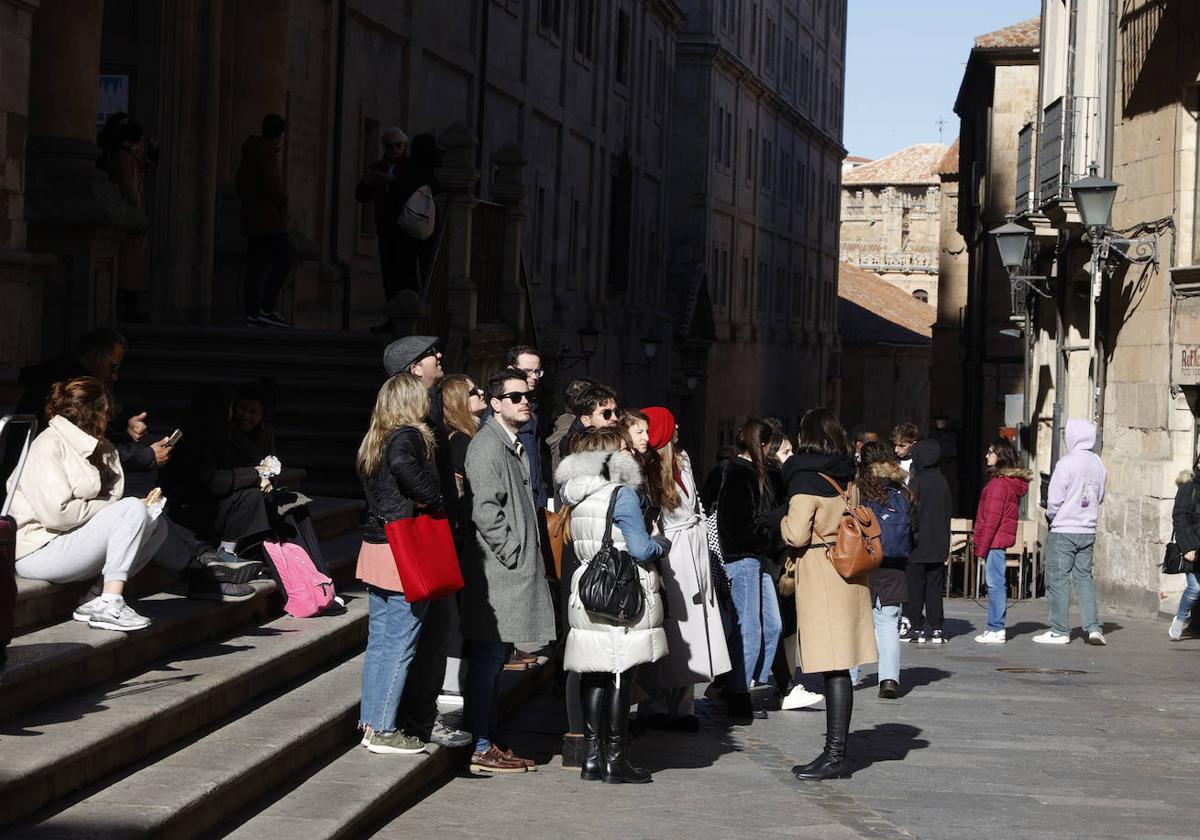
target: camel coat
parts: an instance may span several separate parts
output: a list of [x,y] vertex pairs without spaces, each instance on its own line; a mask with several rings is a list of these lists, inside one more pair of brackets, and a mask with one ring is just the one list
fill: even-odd
[[800,663],[803,671],[809,673],[849,669],[878,659],[872,615],[872,603],[866,574],[848,581],[840,576],[829,561],[824,547],[805,548],[811,543],[833,542],[845,507],[842,498],[797,494],[791,497],[786,515],[781,524],[782,535],[796,560],[796,580],[795,595]]

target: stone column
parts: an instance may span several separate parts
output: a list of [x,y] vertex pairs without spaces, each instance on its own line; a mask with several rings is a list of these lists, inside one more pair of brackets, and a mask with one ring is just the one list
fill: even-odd
[[516,145],[508,142],[491,159],[497,171],[492,190],[493,199],[504,208],[504,229],[501,319],[513,327],[517,336],[526,335],[526,290],[521,280],[521,263],[524,222],[528,215],[525,200],[527,192],[524,180],[524,173],[527,161]]
[[34,19],[31,65],[26,217],[29,223],[29,242],[32,248],[50,253],[58,258],[58,266],[44,285],[43,352],[63,350],[76,335],[92,327],[114,322],[118,243],[126,234],[147,227],[144,212],[125,203],[107,175],[94,167],[100,152],[95,144],[100,44],[103,16],[103,0],[42,0]]
[[446,228],[439,259],[447,261],[447,313],[449,330],[463,338],[470,335],[477,323],[477,289],[471,278],[472,242],[472,217],[476,201],[474,190],[479,174],[475,167],[475,150],[478,144],[476,137],[465,124],[456,121],[439,136],[439,144],[443,147],[442,165],[437,171],[437,178],[447,195],[446,205],[443,209],[446,214]]

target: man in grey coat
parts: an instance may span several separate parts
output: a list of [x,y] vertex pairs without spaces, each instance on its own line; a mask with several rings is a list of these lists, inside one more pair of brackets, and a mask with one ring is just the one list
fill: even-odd
[[555,638],[555,620],[539,542],[539,528],[530,482],[529,464],[516,433],[531,417],[527,380],[519,372],[507,371],[492,378],[487,385],[493,415],[470,442],[465,463],[471,518],[465,527],[462,563],[465,583],[461,598],[463,636],[469,641],[469,669],[464,695],[464,727],[476,737],[470,770],[497,773],[523,772],[533,764],[494,744],[497,733],[498,681],[516,642],[549,640]]

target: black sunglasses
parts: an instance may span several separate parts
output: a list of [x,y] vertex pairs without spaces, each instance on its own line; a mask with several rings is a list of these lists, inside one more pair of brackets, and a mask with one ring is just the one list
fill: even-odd
[[477,386],[470,389],[468,393],[471,396],[476,396],[481,398],[485,398],[486,394],[485,390]]
[[502,400],[507,399],[514,404],[519,404],[526,401],[531,401],[531,395],[527,392],[506,392],[493,398],[503,401]]
[[600,414],[606,421],[615,418],[620,419],[623,413],[621,409],[603,409]]

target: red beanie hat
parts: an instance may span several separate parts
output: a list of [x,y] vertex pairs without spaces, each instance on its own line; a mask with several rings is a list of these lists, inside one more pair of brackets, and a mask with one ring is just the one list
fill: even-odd
[[674,416],[668,409],[656,406],[641,409],[642,413],[647,417],[649,434],[649,446],[657,451],[670,443],[674,436],[676,428],[676,422]]

